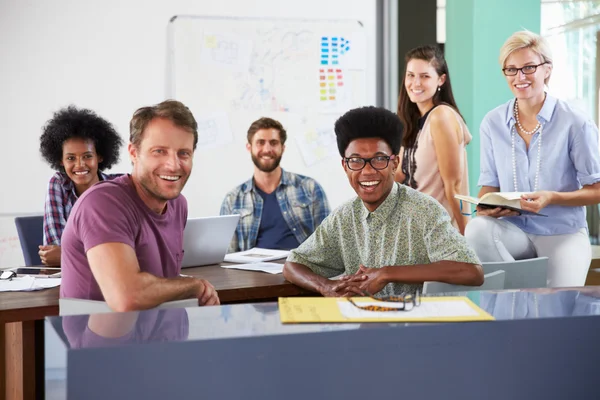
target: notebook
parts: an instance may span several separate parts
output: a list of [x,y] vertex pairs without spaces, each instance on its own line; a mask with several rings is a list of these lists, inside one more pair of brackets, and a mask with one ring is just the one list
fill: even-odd
[[231,241],[240,217],[237,213],[236,215],[229,215],[194,218],[188,218],[184,233],[184,256],[182,262],[182,268],[202,266],[222,263]]

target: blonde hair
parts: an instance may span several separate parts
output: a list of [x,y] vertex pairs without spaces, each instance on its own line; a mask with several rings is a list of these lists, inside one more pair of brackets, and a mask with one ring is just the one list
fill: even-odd
[[[515,51],[528,48],[540,56],[543,62],[548,63],[552,66],[552,55],[549,44],[546,39],[539,35],[527,30],[523,30],[514,33],[508,38],[501,48],[500,52],[499,61],[502,68],[504,68],[507,59]],[[551,73],[543,82],[547,85],[550,78]]]

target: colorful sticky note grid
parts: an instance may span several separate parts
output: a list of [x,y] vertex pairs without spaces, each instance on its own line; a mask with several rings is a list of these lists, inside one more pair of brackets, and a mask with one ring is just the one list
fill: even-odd
[[342,37],[334,36],[331,37],[327,36],[322,36],[321,41],[321,46],[320,65],[340,65],[340,55],[344,55],[346,53],[350,50],[350,41]]
[[320,101],[335,101],[338,95],[337,91],[341,89],[344,85],[343,78],[343,73],[342,69],[336,68],[326,68],[328,69],[321,68],[319,71],[319,97]]

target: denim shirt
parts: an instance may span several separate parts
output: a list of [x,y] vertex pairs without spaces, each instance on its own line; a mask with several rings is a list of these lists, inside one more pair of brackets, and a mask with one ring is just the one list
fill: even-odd
[[[597,128],[593,121],[567,103],[548,95],[537,117],[542,126],[542,143],[539,155],[540,131],[534,134],[528,149],[523,139],[515,132],[515,161],[518,192],[534,192],[538,156],[540,160],[538,190],[569,192],[579,190],[583,186],[600,182],[600,155]],[[511,136],[516,123],[513,113],[515,98],[491,111],[484,117],[480,128],[481,148],[480,155],[481,159],[479,185],[486,186],[499,187],[501,192],[514,192],[512,149]],[[525,232],[538,235],[572,234],[587,226],[584,207],[551,205],[544,208],[541,212],[549,217],[531,216],[519,216],[504,218]]]
[[[316,228],[330,212],[328,201],[322,188],[314,179],[282,170],[281,181],[275,191],[281,212],[287,224],[299,243],[303,242],[314,232]],[[255,247],[263,209],[263,201],[260,195],[255,191],[254,180],[252,178],[226,194],[220,210],[221,215],[240,214],[240,220],[229,248],[228,252],[244,251]]]

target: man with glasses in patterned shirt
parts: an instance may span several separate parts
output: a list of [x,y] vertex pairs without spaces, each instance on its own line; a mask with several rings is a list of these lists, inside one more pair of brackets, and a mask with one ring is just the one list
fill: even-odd
[[[284,266],[284,277],[292,283],[325,296],[354,296],[359,295],[396,296],[417,291],[425,281],[438,281],[453,284],[480,286],[483,282],[483,273],[477,256],[457,230],[451,225],[449,216],[442,206],[433,198],[394,181],[395,172],[399,164],[398,156],[402,137],[401,122],[395,114],[382,108],[364,107],[349,111],[335,122],[335,130],[343,167],[351,185],[359,196],[337,208],[302,245],[292,251]],[[343,274],[339,280],[329,279]]]
[[314,179],[283,170],[279,165],[284,151],[287,134],[281,123],[270,118],[262,118],[252,123],[248,131],[246,148],[250,153],[255,166],[253,177],[228,193],[223,201],[220,215],[240,214],[240,220],[228,252],[246,251],[254,247],[272,249],[283,249],[287,250],[295,248],[310,236],[330,211],[326,196],[322,188]]

